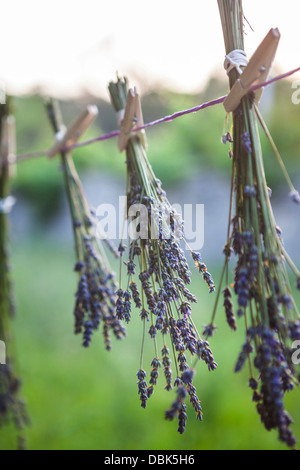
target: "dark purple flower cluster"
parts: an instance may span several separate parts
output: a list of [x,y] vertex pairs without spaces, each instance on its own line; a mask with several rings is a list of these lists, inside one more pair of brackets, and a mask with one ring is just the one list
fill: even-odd
[[237,255],[240,255],[242,252],[242,237],[239,226],[239,217],[235,216],[232,220],[232,233],[231,240],[233,252]]
[[247,153],[252,153],[252,148],[251,139],[249,133],[250,132],[243,132],[241,136],[241,142],[243,146]]
[[203,420],[203,416],[201,404],[196,392],[196,389],[192,383],[195,371],[191,369],[187,369],[182,373],[181,378],[181,382],[186,385],[186,389],[188,394],[190,398],[190,402],[194,409],[196,413],[196,418],[200,420],[201,421]]
[[1,364],[0,367],[0,428],[4,425],[12,421],[15,425],[17,430],[21,432],[23,428],[29,424],[29,419],[27,413],[25,404],[19,396],[21,384],[21,381],[17,378],[12,369],[12,365],[10,357],[6,356],[6,364]]
[[[115,292],[117,287],[112,271],[103,255],[104,248],[100,239],[96,238],[93,229],[96,215],[94,211],[89,209],[89,205],[85,195],[71,155],[69,153],[63,157],[63,169],[65,173],[65,183],[68,196],[68,200],[73,229],[77,261],[74,268],[79,278],[74,311],[75,323],[75,334],[83,334],[83,347],[88,347],[91,342],[93,332],[102,328],[106,349],[111,349],[111,331],[118,340],[126,335],[125,329],[115,313],[116,296]],[[115,256],[119,258],[122,254],[122,246],[117,250],[109,239],[104,239],[104,243],[108,246]]]
[[149,398],[152,394],[154,389],[154,387],[157,383],[159,373],[159,369],[161,366],[160,360],[156,357],[152,360],[151,365],[152,368],[150,374],[150,379],[149,381],[150,385],[147,390],[148,396]]
[[247,339],[247,340],[244,344],[238,358],[237,362],[235,366],[235,372],[239,372],[243,367],[250,354],[253,352],[253,348],[251,344],[249,339]]
[[143,369],[139,369],[138,373],[137,371],[138,383],[138,394],[140,395],[141,405],[144,408],[146,408],[147,401],[148,399],[148,395],[147,384],[145,380],[146,374],[146,373]]
[[235,293],[238,297],[239,310],[237,312],[237,316],[242,316],[251,298],[255,297],[257,289],[256,282],[257,284],[258,262],[258,249],[256,245],[253,241],[253,235],[250,229],[241,233],[236,231],[233,235],[233,239],[235,242],[235,252],[240,256],[235,271],[235,276],[234,289]]
[[192,251],[191,254],[194,261],[199,270],[200,274],[201,273],[204,280],[208,286],[209,290],[209,294],[215,291],[215,285],[212,276],[207,270],[207,266],[202,262],[200,254]]
[[186,421],[187,420],[186,407],[184,401],[187,395],[186,388],[182,386],[178,386],[176,390],[176,398],[172,404],[170,409],[166,410],[165,415],[166,420],[173,420],[177,415],[178,419],[178,431],[181,435],[185,431]]
[[177,378],[175,383],[176,387],[176,397],[175,401],[171,405],[170,409],[166,410],[165,415],[166,419],[173,420],[177,415],[179,424],[178,432],[182,434],[185,429],[187,416],[186,411],[186,406],[184,402],[188,394],[189,396],[191,405],[192,405],[196,413],[196,417],[201,421],[203,420],[203,416],[202,409],[201,405],[196,393],[196,388],[192,384],[193,379],[194,375],[194,370],[190,369],[185,369],[180,378]]
[[[283,406],[284,393],[292,389],[294,383],[300,382],[300,375],[296,373],[296,366],[292,346],[293,341],[300,339],[300,326],[299,313],[290,288],[286,265],[290,267],[296,276],[296,286],[300,290],[300,278],[299,271],[286,253],[283,245],[282,232],[276,224],[270,201],[271,191],[266,182],[263,158],[259,141],[259,136],[255,122],[256,117],[253,107],[253,95],[233,115],[233,131],[234,139],[230,201],[230,221],[227,233],[227,240],[224,250],[225,259],[221,277],[225,282],[226,287],[223,292],[226,317],[230,327],[235,331],[237,323],[233,315],[231,292],[229,288],[229,263],[234,254],[235,261],[233,287],[237,302],[236,317],[243,317],[246,326],[245,339],[235,365],[235,372],[240,371],[246,363],[249,367],[250,377],[249,385],[253,392],[253,398],[262,421],[267,429],[278,429],[279,438],[289,446],[294,447],[295,441],[290,429],[291,420]],[[205,331],[207,337],[212,334],[217,304],[214,307],[212,318]],[[289,194],[293,202],[300,203],[299,193],[293,189]],[[258,371],[257,379],[253,375],[256,367]],[[217,297],[217,302],[221,291],[221,285]]]
[[207,338],[210,337],[212,337],[215,332],[216,331],[218,327],[213,325],[214,324],[207,324],[209,325],[204,325],[204,329],[202,334]]
[[117,297],[116,306],[116,315],[119,320],[124,320],[128,324],[131,318],[131,295],[129,291],[130,290],[127,290],[123,291],[122,289],[118,289],[116,293]]
[[244,195],[247,197],[256,197],[257,193],[256,188],[255,186],[249,186],[247,184],[244,188]]
[[289,322],[288,327],[289,336],[292,341],[300,340],[300,319],[297,319],[297,320]]
[[225,307],[225,311],[227,322],[230,328],[235,331],[237,328],[236,324],[236,320],[233,311],[233,306],[231,300],[231,295],[232,297],[231,291],[229,287],[226,287],[223,291],[224,300],[223,305]]
[[[284,393],[293,388],[291,378],[294,374],[294,366],[291,362],[291,350],[287,345],[287,339],[293,340],[300,339],[300,321],[296,320],[287,322],[281,310],[282,309],[287,311],[293,308],[292,298],[288,292],[284,291],[280,276],[278,281],[275,273],[279,264],[278,257],[273,253],[265,254],[260,266],[258,247],[254,240],[253,230],[239,230],[239,218],[233,218],[232,246],[238,257],[237,265],[235,270],[234,289],[238,299],[238,316],[244,314],[247,308],[253,301],[266,323],[248,328],[244,345],[235,365],[235,372],[240,371],[246,362],[253,363],[258,370],[260,384],[252,377],[248,383],[253,392],[253,400],[256,404],[261,419],[267,430],[278,429],[279,433],[279,438],[289,446],[294,447],[295,439],[290,429],[291,420],[284,408],[283,403]],[[249,188],[245,188],[244,195],[256,197],[255,193]],[[267,285],[262,287],[259,275]],[[281,233],[276,226],[277,235],[281,237]],[[264,294],[264,290],[269,290],[269,295]],[[261,206],[258,202],[258,211]],[[254,357],[254,345],[256,351]],[[263,245],[262,250],[266,249]]]
[[118,319],[115,312],[116,306],[116,285],[113,274],[107,271],[104,263],[93,247],[91,238],[83,244],[86,248],[85,257],[85,262],[79,260],[75,265],[75,271],[79,273],[79,280],[74,311],[75,323],[75,334],[83,334],[83,346],[88,347],[91,341],[93,332],[99,329],[100,325],[102,324],[105,345],[107,350],[111,350],[111,343],[110,332],[112,331],[114,335],[118,340],[127,335],[119,317]]
[[[189,373],[190,369],[187,360],[186,353],[197,356],[207,364],[209,370],[213,370],[217,367],[208,343],[201,340],[191,318],[192,306],[198,300],[187,287],[191,282],[191,272],[183,250],[181,248],[175,233],[181,225],[170,206],[158,183],[156,198],[146,196],[142,178],[140,182],[135,172],[130,172],[130,163],[127,161],[129,183],[128,206],[141,202],[146,206],[149,216],[148,225],[149,233],[153,232],[151,224],[157,223],[155,231],[159,236],[149,240],[142,237],[131,242],[129,246],[129,260],[126,264],[129,290],[125,291],[121,289],[117,290],[116,309],[116,315],[119,320],[123,320],[128,323],[131,315],[131,302],[139,310],[142,321],[150,321],[148,332],[151,339],[155,340],[158,332],[164,335],[168,334],[176,354],[174,358],[177,371],[181,373],[182,377],[175,377],[175,384],[179,379],[186,389],[199,420],[202,415],[201,406],[196,394],[196,390],[192,383],[193,373]],[[142,406],[146,407],[146,400],[152,395],[157,381],[160,364],[159,358],[155,358],[152,364],[149,388],[145,382],[144,372],[139,371],[139,392]],[[165,345],[162,349],[162,365],[166,383],[165,389],[169,391],[173,388],[173,378],[169,348]],[[201,273],[211,292],[215,291],[215,285],[211,276],[199,253],[191,251],[192,258]],[[185,406],[183,402],[178,410],[179,423],[179,432],[183,432],[185,428]],[[171,222],[171,231],[166,231],[164,215],[169,215]],[[154,204],[156,200],[160,201],[159,211]],[[137,273],[137,266],[143,267]],[[151,217],[154,212],[156,217]]]
[[170,352],[167,346],[165,344],[162,350],[162,363],[164,367],[164,375],[166,380],[166,384],[165,389],[169,391],[173,388],[172,383],[172,374],[171,365]]
[[[254,325],[246,331],[246,339],[235,365],[235,372],[241,371],[246,362],[253,363],[259,373],[259,382],[252,376],[249,382],[249,386],[253,391],[253,400],[257,405],[257,409],[261,419],[267,430],[277,429],[279,433],[279,439],[291,447],[295,446],[295,439],[290,428],[292,421],[288,414],[284,409],[283,399],[285,392],[293,388],[292,378],[295,374],[294,367],[291,360],[292,352],[288,344],[288,339],[292,341],[300,339],[300,323],[299,319],[287,321],[283,313],[293,309],[293,304],[291,296],[285,289],[280,276],[276,277],[276,270],[279,264],[279,258],[273,253],[261,255],[263,262],[259,263],[259,253],[258,246],[254,239],[254,234],[252,230],[241,230],[239,218],[235,217],[232,222],[233,228],[231,239],[233,249],[238,258],[237,265],[235,269],[234,289],[238,302],[237,316],[245,315],[249,305],[255,306],[256,315],[260,314],[265,323],[256,324],[253,312],[249,315]],[[229,301],[229,292],[227,287],[223,292],[225,299],[224,304],[226,313],[231,318],[230,314],[232,305]],[[249,188],[245,188],[244,195],[256,197],[255,193]],[[263,291],[269,291],[269,296]],[[258,211],[261,206],[258,202]],[[262,246],[262,252],[266,247]],[[264,286],[260,282],[265,282]]]
[[238,301],[239,309],[238,316],[242,316],[244,311],[247,306],[249,298],[249,272],[246,266],[242,265],[238,265],[236,269],[235,278],[234,288],[235,292],[238,297]]
[[[201,357],[212,371],[216,366],[207,342],[199,353],[199,344],[202,340],[194,325],[192,318],[192,304],[198,301],[188,288],[191,283],[191,271],[181,244],[184,240],[183,223],[182,219],[173,209],[161,187],[161,183],[155,176],[139,138],[129,140],[126,150],[127,178],[127,208],[131,210],[133,205],[140,205],[139,219],[128,210],[128,222],[136,228],[137,238],[133,236],[129,246],[127,266],[127,284],[131,294],[127,301],[139,310],[143,324],[143,333],[141,358],[143,355],[145,332],[153,341],[157,352],[157,335],[162,333],[164,346],[161,352],[161,362],[166,382],[165,390],[171,390],[174,384],[181,380],[179,375],[189,369],[186,354]],[[160,360],[157,356],[152,366],[147,398],[146,391],[145,377],[139,370],[139,391],[143,407],[147,400],[151,396],[158,377],[158,364]],[[114,107],[118,112],[127,92],[127,82],[119,79],[116,84],[110,83],[110,90]],[[215,290],[215,285],[211,276],[199,253],[190,252],[211,293]],[[130,320],[129,307],[125,305],[124,291],[119,289],[116,303],[117,317],[126,321]],[[181,403],[178,409],[179,417],[179,433],[185,430],[186,413],[185,404]],[[193,385],[189,383],[190,397],[196,412],[200,412]],[[170,353],[167,338],[171,343],[177,376],[173,382]],[[149,326],[146,330],[146,321],[149,321]]]
[[138,287],[136,283],[132,281],[131,283],[130,281],[129,287],[132,293],[132,297],[135,305],[138,309],[142,307],[142,303],[140,297],[139,290],[138,292]]
[[211,349],[210,349],[208,341],[204,340],[198,340],[197,343],[197,356],[206,363],[207,366],[209,371],[214,370],[217,368],[217,364],[214,359]]
[[287,364],[283,353],[282,346],[276,337],[274,332],[266,327],[262,327],[257,331],[260,338],[260,342],[254,362],[255,367],[259,370],[261,385],[259,393],[254,396],[257,403],[257,409],[261,419],[267,430],[276,429],[278,430],[280,440],[286,443],[286,445],[292,448],[295,446],[296,442],[295,438],[290,428],[292,421],[289,415],[284,408],[284,393],[287,389],[291,389],[291,382]]

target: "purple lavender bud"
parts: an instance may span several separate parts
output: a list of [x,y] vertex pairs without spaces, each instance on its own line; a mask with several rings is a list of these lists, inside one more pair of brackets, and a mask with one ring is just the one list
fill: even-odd
[[144,309],[142,309],[140,313],[140,316],[142,320],[146,320],[149,321],[149,319],[148,312]]
[[252,397],[252,401],[258,403],[256,402],[260,402],[262,400],[262,396],[261,394],[256,391],[258,390],[254,390]]
[[79,272],[85,267],[85,263],[81,261],[79,261],[75,264],[74,269],[75,272]]
[[257,380],[252,377],[251,377],[249,381],[249,387],[253,390],[257,390],[258,386],[258,384]]
[[141,308],[142,304],[139,293],[137,285],[135,282],[130,282],[129,287],[132,293],[132,295],[135,305],[137,308]]
[[149,334],[151,338],[155,338],[156,334],[157,331],[155,326],[153,325],[151,325],[149,329]]
[[289,309],[293,308],[293,303],[292,305],[291,297],[287,294],[283,294],[278,300],[284,305],[286,305]]
[[133,269],[137,266],[136,265],[131,259],[127,264],[127,271],[128,275],[135,274],[135,270]]
[[141,406],[144,408],[146,408],[147,398],[148,400],[147,384],[145,380],[144,380],[146,376],[146,372],[142,369],[139,369],[138,373],[137,371],[137,376],[139,380],[137,384],[138,384],[138,393],[140,396]]
[[230,242],[225,245],[224,244],[223,252],[226,257],[226,258],[230,259],[231,256],[233,252],[233,248],[230,246]]
[[186,409],[186,405],[183,403],[182,402],[181,408],[178,415],[178,432],[182,435],[185,430],[186,422],[187,418]]
[[248,132],[244,132],[241,136],[241,141],[243,146],[247,153],[252,153],[251,140],[250,136]]
[[244,195],[248,197],[256,197],[256,188],[253,186],[248,186],[247,184],[244,188]]
[[197,252],[193,251],[191,251],[191,255],[193,259],[195,262],[196,263],[200,263],[202,260],[201,254]]
[[126,245],[124,245],[121,241],[118,247],[118,250],[120,254],[120,256],[123,256],[123,254],[126,249]]
[[294,190],[290,192],[289,195],[292,201],[296,203],[296,204],[300,204],[300,195],[298,191]]
[[204,325],[203,336],[209,337],[212,337],[214,333],[217,328],[218,327],[210,324],[205,326]]
[[187,315],[191,315],[191,306],[188,301],[187,303],[186,301],[184,302],[180,305],[180,310],[181,312],[184,316],[185,318]]
[[228,132],[222,136],[221,140],[223,144],[224,144],[228,143],[226,142],[233,143],[233,140],[231,135],[230,132]]
[[289,332],[289,336],[291,340],[300,340],[300,320],[296,320],[294,321],[289,323],[288,328]]
[[75,220],[74,222],[74,226],[75,228],[79,228],[83,225],[82,224],[80,220]]
[[183,372],[181,376],[181,379],[183,383],[188,384],[192,383],[193,378],[195,373],[194,370],[190,369],[188,369]]

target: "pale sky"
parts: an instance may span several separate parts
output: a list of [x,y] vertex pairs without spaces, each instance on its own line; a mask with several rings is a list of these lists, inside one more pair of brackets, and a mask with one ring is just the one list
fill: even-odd
[[[155,89],[161,86],[179,91],[193,92],[201,90],[209,76],[223,74],[224,45],[218,9],[216,0],[153,0],[149,1],[135,0],[128,2],[124,0],[3,0],[1,7],[1,25],[0,29],[1,59],[0,79],[4,82],[7,92],[15,94],[28,92],[32,87],[43,86],[45,92],[60,96],[76,96],[83,88],[108,98],[107,83],[117,75],[127,75],[132,85],[137,85],[141,92],[149,88]],[[246,29],[247,34],[245,46],[249,58],[271,27],[278,27],[282,35],[275,63],[281,73],[300,66],[300,0],[244,0],[244,13],[254,30]],[[300,73],[292,78],[300,79]]]

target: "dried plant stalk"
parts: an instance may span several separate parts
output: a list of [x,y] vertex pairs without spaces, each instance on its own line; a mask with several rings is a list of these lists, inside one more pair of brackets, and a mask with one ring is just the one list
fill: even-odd
[[[202,409],[193,384],[194,370],[188,364],[188,355],[201,359],[207,364],[209,370],[213,370],[217,367],[208,343],[201,338],[191,316],[192,304],[198,300],[187,288],[191,281],[191,274],[184,252],[179,244],[184,238],[181,217],[173,210],[161,186],[161,182],[156,178],[138,136],[134,134],[130,139],[126,149],[127,179],[127,200],[129,224],[134,223],[136,215],[131,213],[131,209],[135,207],[141,214],[139,223],[140,229],[138,237],[131,237],[127,265],[127,277],[124,288],[118,290],[117,315],[126,322],[130,321],[132,304],[139,310],[143,324],[142,349],[138,374],[138,392],[140,396],[141,406],[145,408],[148,399],[152,394],[158,378],[159,370],[162,366],[166,382],[165,390],[171,390],[176,385],[176,398],[170,409],[166,411],[166,418],[171,420],[178,417],[178,432],[184,433],[187,415],[184,400],[188,395],[196,413],[197,418],[202,420]],[[119,78],[116,83],[109,83],[109,89],[113,106],[118,113],[125,107],[127,92],[127,80]],[[149,386],[146,381],[146,372],[143,368],[143,356],[147,322],[149,326],[148,333],[153,342],[155,355],[152,361]],[[211,276],[199,253],[191,251],[191,256],[208,286],[210,292],[214,291],[215,287]],[[173,353],[175,368],[175,378],[171,369],[170,347]],[[119,248],[122,255],[125,248],[122,242]],[[157,341],[162,341],[159,349]]]
[[[223,292],[226,316],[230,327],[235,330],[237,323],[234,316],[228,274],[228,263],[233,251],[237,260],[234,275],[234,290],[238,302],[237,316],[245,319],[245,341],[235,367],[236,372],[241,370],[244,364],[248,361],[250,373],[249,385],[253,390],[253,399],[256,403],[258,413],[267,430],[274,429],[278,430],[280,440],[293,448],[296,442],[290,427],[292,420],[284,408],[283,400],[285,392],[292,389],[298,382],[296,367],[292,360],[292,342],[300,339],[300,324],[299,313],[292,293],[286,268],[287,263],[291,266],[296,277],[296,285],[300,289],[300,274],[283,247],[280,230],[276,225],[270,201],[270,190],[267,186],[256,118],[256,109],[253,98],[250,94],[243,98],[241,104],[233,113],[232,197],[235,203],[235,213],[230,213],[230,224],[227,241],[224,251],[226,259],[222,275],[223,280],[226,274],[226,286]],[[235,49],[244,49],[243,38],[243,13],[241,0],[218,0],[227,54]],[[234,68],[229,75],[230,88],[239,76]],[[230,208],[233,212],[233,201]]]
[[[5,363],[0,365],[0,427],[12,421],[16,426],[18,433],[18,448],[23,449],[25,445],[24,434],[24,428],[29,422],[24,402],[20,397],[21,380],[18,376],[17,365],[17,359],[15,349],[15,343],[13,335],[12,321],[15,311],[13,297],[13,292],[11,279],[9,253],[9,239],[8,216],[4,210],[0,210],[0,340],[5,343]],[[0,155],[0,193],[1,207],[7,197],[10,197],[10,184],[9,163],[5,160],[3,155]],[[3,136],[3,130],[2,123],[10,113],[11,105],[11,100],[8,96],[5,104],[1,104],[0,111],[0,142],[2,142]]]
[[[93,332],[101,328],[103,335],[106,349],[111,350],[111,331],[118,340],[126,336],[126,331],[121,321],[115,315],[116,303],[116,295],[117,285],[115,279],[115,275],[111,269],[101,240],[95,230],[96,219],[94,212],[90,210],[77,172],[71,154],[61,151],[61,158],[65,185],[72,222],[76,255],[77,260],[74,269],[78,273],[79,279],[74,311],[75,323],[75,334],[83,334],[83,347],[89,347]],[[55,132],[59,131],[62,126],[59,109],[57,102],[49,101],[47,107],[49,118]],[[113,251],[113,247],[109,240],[105,240],[109,246]]]

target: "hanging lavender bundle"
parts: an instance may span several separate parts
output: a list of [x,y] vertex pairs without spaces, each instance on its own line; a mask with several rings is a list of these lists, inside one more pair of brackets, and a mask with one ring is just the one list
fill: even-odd
[[[161,187],[161,182],[156,178],[150,165],[143,147],[138,136],[134,134],[130,139],[126,148],[127,178],[127,209],[129,226],[134,226],[137,230],[137,237],[131,234],[128,259],[125,263],[127,271],[125,285],[117,291],[117,318],[129,323],[133,305],[139,310],[143,325],[142,348],[140,363],[140,368],[137,373],[138,381],[138,393],[140,397],[141,406],[145,408],[157,382],[160,369],[163,369],[166,384],[165,389],[170,390],[176,386],[176,399],[170,409],[166,411],[166,418],[171,420],[177,417],[179,421],[178,431],[183,434],[187,417],[185,400],[188,395],[195,410],[198,419],[202,420],[202,409],[193,384],[194,371],[188,363],[188,355],[201,359],[207,364],[209,370],[214,370],[217,366],[208,343],[201,338],[191,316],[192,306],[197,300],[187,287],[191,281],[191,274],[184,252],[180,246],[180,241],[184,240],[182,219],[174,211]],[[109,83],[109,89],[113,106],[118,113],[125,107],[127,92],[127,79],[118,79],[116,83]],[[147,375],[143,367],[143,358],[144,342],[147,335],[153,341],[154,357],[152,361],[149,382],[147,383]],[[192,258],[207,284],[210,293],[216,288],[211,276],[199,253],[191,251]],[[119,249],[122,257],[125,247],[121,242]],[[175,370],[172,370],[172,354]],[[141,217],[136,219],[137,210]]]
[[11,100],[8,96],[6,104],[2,104],[0,110],[0,140],[1,144],[0,165],[0,342],[0,427],[11,422],[15,424],[18,434],[18,445],[19,449],[23,449],[25,445],[23,430],[29,422],[24,402],[20,397],[21,381],[17,375],[16,368],[17,367],[12,328],[11,322],[15,312],[12,291],[11,275],[9,265],[9,251],[7,214],[9,213],[13,199],[9,194],[10,182],[10,172],[8,158],[8,150],[10,146],[8,128],[8,121],[13,116],[8,116],[11,105]]
[[[248,362],[250,375],[249,385],[253,392],[253,398],[262,422],[267,430],[277,429],[281,441],[294,448],[296,441],[290,428],[292,421],[285,409],[283,401],[285,392],[293,389],[299,378],[293,359],[293,341],[300,339],[300,318],[289,281],[286,266],[290,265],[295,274],[295,287],[300,288],[300,273],[284,249],[280,231],[276,225],[270,201],[270,190],[267,186],[256,120],[256,106],[252,95],[248,95],[242,99],[240,106],[233,112],[232,195],[227,242],[224,249],[225,262],[217,298],[221,293],[222,280],[226,279],[223,294],[226,318],[231,329],[235,330],[239,323],[233,312],[232,296],[235,294],[237,301],[236,315],[243,318],[245,326],[245,341],[235,366],[235,372],[240,371]],[[243,18],[241,1],[219,0],[219,4],[227,54],[234,49],[243,49]],[[236,260],[234,275],[233,292],[230,287],[228,264],[233,253]],[[238,76],[234,69],[229,75],[231,87]],[[215,307],[212,321],[209,326],[212,332],[214,318],[216,311]],[[298,193],[293,189],[293,195]]]
[[[75,334],[82,334],[84,347],[89,347],[93,333],[101,326],[106,349],[111,350],[111,331],[117,339],[122,339],[126,334],[125,328],[116,315],[116,295],[117,285],[115,279],[115,275],[111,270],[103,245],[95,230],[96,220],[94,213],[90,209],[87,201],[78,175],[70,153],[62,152],[62,166],[74,235],[76,258],[76,263],[74,269],[78,274],[78,286],[76,297],[74,313],[75,321]],[[59,121],[59,111],[56,104],[51,101],[47,105],[49,117],[55,131],[58,132],[60,128]],[[105,240],[111,250],[116,254],[109,240]]]

